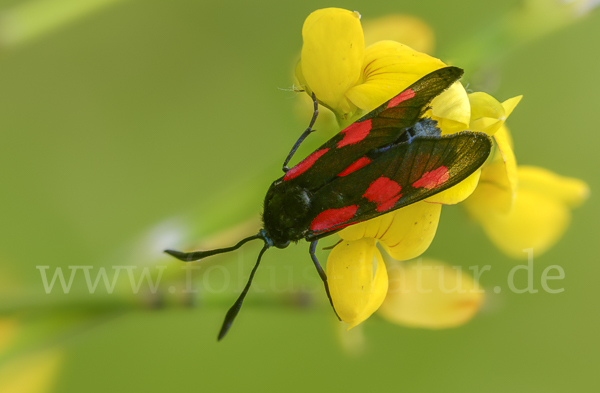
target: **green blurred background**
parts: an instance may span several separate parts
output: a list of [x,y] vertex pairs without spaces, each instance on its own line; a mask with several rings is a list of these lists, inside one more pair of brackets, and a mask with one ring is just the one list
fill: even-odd
[[[589,182],[593,197],[573,214],[573,223],[560,243],[535,261],[535,285],[538,289],[542,269],[559,264],[566,271],[563,294],[488,293],[487,305],[464,327],[439,331],[402,328],[375,316],[364,324],[365,348],[360,356],[350,356],[339,341],[334,321],[309,258],[306,243],[267,253],[246,305],[228,337],[218,344],[215,339],[224,314],[239,292],[238,269],[245,281],[260,245],[251,243],[240,253],[211,261],[231,272],[231,284],[221,293],[182,297],[179,263],[154,253],[172,239],[173,247],[186,247],[257,214],[270,181],[279,176],[281,162],[307,123],[298,116],[298,97],[291,91],[293,66],[301,48],[301,26],[309,12],[332,5],[360,11],[364,20],[398,12],[422,17],[435,30],[439,52],[446,53],[521,3],[517,1],[347,1],[334,4],[308,0],[296,2],[256,1],[129,0],[114,3],[20,45],[5,45],[0,52],[0,155],[3,190],[0,196],[0,312],[16,326],[0,359],[3,364],[46,351],[58,351],[62,358],[46,385],[49,392],[278,391],[537,392],[593,391],[597,386],[600,343],[597,280],[600,275],[598,231],[600,212],[594,199],[600,162],[597,114],[600,101],[600,13],[595,13],[512,52],[491,67],[499,89],[490,92],[501,101],[523,93],[524,98],[509,120],[519,163],[539,166]],[[492,265],[481,281],[487,288],[505,284],[509,270],[517,263],[500,253],[459,207],[445,207],[436,240],[426,254],[461,266]],[[167,266],[158,294],[86,293],[84,280],[76,279],[69,295],[56,290],[46,296],[37,266],[61,267],[130,265],[151,266],[157,263]],[[194,271],[196,288],[224,286],[222,271],[213,269],[210,282]],[[303,157],[328,135],[318,135],[297,153]],[[0,11],[27,3],[22,0],[0,0]],[[175,282],[178,289],[171,295],[168,284]]]

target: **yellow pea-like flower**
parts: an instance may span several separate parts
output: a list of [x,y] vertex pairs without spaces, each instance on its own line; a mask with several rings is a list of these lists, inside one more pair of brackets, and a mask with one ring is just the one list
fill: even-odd
[[363,238],[352,242],[344,241],[334,247],[328,258],[326,271],[328,278],[330,292],[336,312],[341,319],[349,324],[349,329],[361,323],[377,310],[386,296],[388,285],[387,273],[382,255],[376,247],[374,239]]
[[[328,258],[327,269],[333,303],[340,317],[352,327],[367,319],[383,302],[382,294],[387,285],[387,274],[377,243],[394,259],[407,260],[418,257],[429,247],[436,233],[442,206],[464,202],[467,209],[497,246],[511,256],[521,256],[523,248],[535,247],[541,253],[558,240],[568,225],[571,208],[584,200],[588,191],[586,184],[576,179],[562,178],[541,169],[518,167],[510,134],[505,123],[521,99],[521,95],[501,102],[485,92],[468,93],[459,80],[433,100],[424,116],[435,120],[443,136],[465,131],[482,132],[493,138],[495,145],[493,153],[483,167],[452,187],[424,200],[367,221],[350,226],[339,232],[342,242],[335,247]],[[335,115],[338,125],[343,128],[396,95],[427,74],[446,66],[442,61],[427,54],[434,45],[431,30],[423,23],[413,18],[398,16],[383,18],[366,24],[364,30],[358,13],[336,8],[316,10],[305,21],[302,32],[303,42],[301,57],[295,69],[297,79],[308,94],[314,93],[318,101]],[[384,306],[390,319],[397,322],[434,328],[456,326],[470,318],[481,305],[481,297],[477,295],[465,300],[463,313],[444,313],[447,297],[405,297],[399,300],[390,295],[384,304],[421,305],[411,314],[398,317],[392,306]],[[442,314],[427,321],[425,315],[439,309]],[[431,261],[433,270],[442,265]],[[416,310],[422,306],[423,315],[418,316]]]
[[584,202],[589,195],[589,189],[586,183],[578,179],[559,176],[543,168],[526,166],[517,167],[516,173],[518,188],[510,206],[506,205],[506,197],[502,198],[503,193],[498,191],[504,185],[506,180],[503,172],[498,170],[494,165],[484,168],[483,176],[488,181],[476,190],[464,205],[469,213],[481,224],[488,236],[497,247],[511,257],[525,259],[528,255],[523,250],[531,248],[536,255],[540,255],[557,242],[568,226],[571,215],[570,210]]
[[389,288],[387,296],[379,310],[379,314],[391,322],[405,326],[438,329],[460,326],[470,320],[480,308],[484,299],[484,292],[473,279],[470,275],[444,262],[426,259],[404,263],[395,263],[388,269],[389,279]]

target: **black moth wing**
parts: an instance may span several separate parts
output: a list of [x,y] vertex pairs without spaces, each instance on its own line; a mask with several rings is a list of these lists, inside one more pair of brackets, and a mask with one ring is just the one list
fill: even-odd
[[426,75],[399,94],[386,102],[334,136],[312,154],[289,171],[282,179],[292,185],[296,185],[311,190],[318,189],[328,182],[350,164],[370,150],[390,144],[395,141],[419,120],[427,109],[430,101],[448,88],[462,76],[463,70],[456,67],[445,67]]
[[471,132],[462,132],[457,134],[442,136],[416,137],[411,142],[394,145],[372,159],[370,163],[344,176],[339,176],[315,192],[312,197],[311,224],[305,233],[306,240],[311,241],[327,236],[347,226],[373,218],[424,199],[451,187],[463,180],[478,169],[485,161],[489,155],[492,145],[491,139],[483,133]]

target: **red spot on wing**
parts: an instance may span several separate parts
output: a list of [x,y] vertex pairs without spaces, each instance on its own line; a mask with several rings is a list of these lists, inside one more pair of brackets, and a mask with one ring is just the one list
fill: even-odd
[[397,183],[390,179],[386,177],[381,177],[376,180],[370,184],[369,188],[368,188],[363,196],[372,202],[379,204],[383,203],[389,200],[398,194],[401,190],[401,186]]
[[391,209],[402,195],[400,194],[401,186],[396,182],[386,177],[381,177],[370,184],[370,185],[363,196],[370,201],[377,204],[377,211],[382,212]]
[[371,161],[372,160],[367,157],[362,157],[350,165],[340,173],[339,172],[338,176],[345,176],[365,166],[371,162]]
[[414,97],[415,96],[415,92],[411,89],[407,89],[402,92],[390,100],[388,104],[387,108],[391,108],[396,106],[400,104],[402,102]]
[[354,224],[355,223],[345,223],[332,228],[329,228],[328,231],[339,230],[343,228],[347,227]]
[[352,124],[340,132],[344,135],[342,141],[338,142],[337,147],[340,148],[344,146],[357,143],[363,140],[369,133],[372,128],[372,124],[371,119],[361,122],[356,122]]
[[424,173],[422,177],[411,185],[416,188],[420,187],[428,189],[432,189],[444,183],[449,179],[448,168],[444,166],[440,166],[440,167],[432,171]]
[[284,176],[284,181],[292,179],[301,174],[307,170],[322,156],[330,149],[325,147],[325,149],[319,150],[314,152],[302,161],[288,171]]
[[329,209],[324,211],[317,216],[312,222],[310,228],[313,231],[320,232],[318,231],[330,230],[340,226],[345,223],[352,218],[358,209],[358,205],[353,205],[338,209]]
[[379,212],[383,212],[392,209],[396,203],[402,195],[403,194],[398,194],[398,195],[381,204],[377,206],[376,210]]

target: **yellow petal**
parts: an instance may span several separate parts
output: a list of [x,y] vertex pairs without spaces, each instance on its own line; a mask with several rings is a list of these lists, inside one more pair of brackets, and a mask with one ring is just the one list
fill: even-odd
[[[506,143],[511,150],[514,150],[514,145],[512,136],[509,129],[504,125],[504,126],[498,131],[503,133],[503,139],[504,137]],[[494,138],[496,136],[495,134]]]
[[516,159],[511,147],[511,143],[510,135],[506,127],[503,124],[494,136],[499,152],[490,163],[484,166],[476,189],[473,193],[465,202],[465,206],[470,210],[480,210],[484,212],[488,210],[494,210],[506,214],[512,209],[518,185],[517,168]]
[[524,96],[521,95],[514,97],[507,100],[502,103],[502,105],[504,108],[505,114],[505,118],[508,118],[511,114],[514,109],[519,103],[523,97]]
[[336,8],[328,8],[315,11],[308,16],[303,26],[303,45],[301,53],[301,77],[306,83],[311,91],[315,93],[320,102],[334,111],[339,116],[344,113],[353,112],[354,109],[345,97],[346,91],[357,83],[361,75],[364,53],[364,37],[358,13]]
[[365,45],[370,45],[376,42],[384,40],[390,40],[399,42],[412,48],[420,52],[429,53],[433,53],[435,41],[435,36],[433,31],[429,25],[422,20],[413,16],[398,14],[394,14],[367,20],[363,23],[363,27],[365,39]]
[[589,188],[586,183],[579,179],[560,176],[544,168],[529,166],[520,166],[518,169],[518,175],[521,189],[530,190],[557,200],[563,203],[569,207],[576,207],[582,204],[589,196]]
[[358,240],[364,237],[374,238],[380,240],[382,245],[392,258],[399,260],[406,260],[414,258],[422,254],[431,244],[436,232],[441,212],[441,204],[427,203],[422,201],[375,218],[346,228],[338,233],[341,238],[348,241]]
[[520,101],[523,96],[519,96],[506,100],[501,104],[494,97],[482,92],[477,92],[469,95],[469,99],[471,103],[472,113],[469,130],[474,131],[483,132],[489,135],[494,135],[499,130],[513,110]]
[[518,186],[517,163],[515,155],[512,146],[512,140],[508,130],[503,124],[494,135],[494,140],[496,141],[496,145],[500,153],[500,157],[504,166],[504,171],[501,173],[502,179],[498,179],[506,190],[509,195],[510,200],[509,209],[512,205],[512,201],[514,198]]
[[460,81],[457,81],[445,91],[431,101],[431,117],[438,121],[438,125],[442,130],[442,135],[450,134],[466,130],[469,125],[471,114],[471,108],[467,93]]
[[478,184],[482,170],[478,170],[462,181],[446,190],[426,199],[425,201],[431,203],[435,203],[447,205],[451,205],[459,203],[468,198],[475,190]]
[[506,167],[501,160],[496,160],[484,167],[478,184],[476,190],[465,200],[464,205],[468,210],[480,210],[482,215],[489,210],[493,210],[507,214],[512,208],[514,199],[514,195],[511,189],[506,176]]
[[449,328],[459,326],[470,320],[481,307],[483,300],[483,294],[470,275],[443,262],[426,259],[406,263],[390,265],[388,270],[389,278],[389,284],[388,295],[379,310],[380,315],[392,322],[405,326],[435,329]]
[[508,255],[518,259],[524,259],[528,256],[523,250],[533,248],[534,255],[539,256],[544,252],[560,238],[566,229],[570,220],[570,213],[566,206],[553,199],[537,193],[525,190],[519,190],[512,210],[507,214],[500,214],[494,211],[487,211],[477,217],[488,236],[497,247]]
[[346,97],[355,105],[365,111],[370,111],[376,108],[427,74],[446,65],[437,59],[394,41],[380,41],[368,47],[365,52],[364,67],[361,83],[353,87],[346,93]]
[[383,247],[391,257],[397,260],[406,260],[414,258],[420,255],[427,250],[433,239],[437,230],[442,206],[439,204],[434,204],[421,201],[396,211],[391,223],[387,229],[379,239]]
[[[464,205],[471,215],[480,222],[488,236],[496,246],[508,255],[515,258],[522,259],[527,258],[527,254],[523,250],[533,248],[534,255],[540,255],[548,249],[562,236],[570,221],[570,207],[578,205],[587,197],[589,190],[584,182],[577,179],[561,177],[541,168],[530,167],[518,168],[519,185],[512,210],[507,213],[485,200],[485,195],[477,195],[477,199],[472,202],[470,197]],[[480,192],[478,188],[474,196]]]
[[469,130],[474,131],[483,132],[491,136],[495,134],[506,119],[506,113],[502,104],[493,97],[486,93],[481,92],[469,93],[469,99],[472,110],[469,128]]
[[342,239],[350,241],[357,240],[364,237],[368,237],[378,239],[388,230],[394,219],[396,212],[392,212],[348,227],[337,233]]
[[339,232],[340,237],[345,240],[356,240],[366,236],[378,239],[392,258],[399,260],[406,260],[414,258],[422,254],[431,244],[436,232],[441,212],[441,205],[421,201],[368,221],[351,226]]
[[361,323],[380,307],[387,292],[388,280],[386,269],[381,254],[375,245],[375,239],[369,238],[363,238],[352,242],[344,241],[334,247],[328,258],[326,267],[330,291],[333,303],[337,313],[341,319],[349,324],[349,329]]
[[471,120],[475,120],[486,117],[494,119],[504,119],[506,115],[504,108],[501,103],[496,100],[495,98],[488,94],[483,92],[475,92],[468,95],[469,101],[472,108]]

